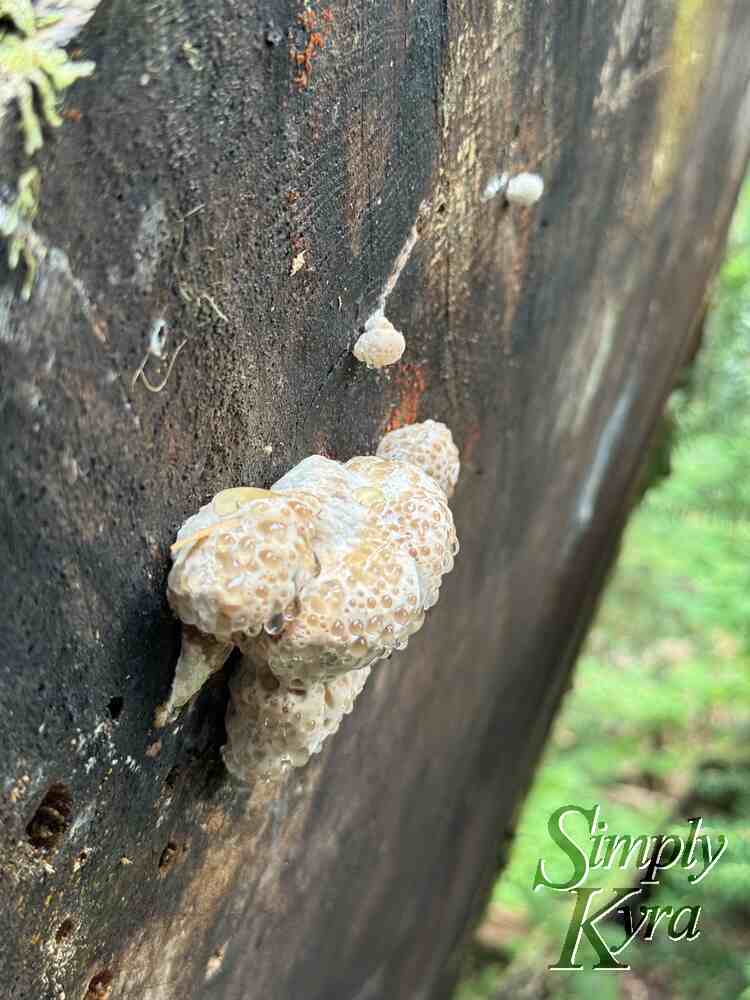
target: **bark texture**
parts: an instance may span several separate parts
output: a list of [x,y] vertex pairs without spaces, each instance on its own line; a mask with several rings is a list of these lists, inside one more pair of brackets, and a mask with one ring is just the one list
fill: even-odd
[[[703,305],[750,149],[750,9],[744,0],[409,0],[333,0],[303,24],[301,7],[278,0],[104,0],[76,44],[99,68],[67,93],[68,118],[37,157],[44,185],[36,228],[50,248],[29,304],[18,301],[19,276],[7,274],[0,295],[2,535],[0,722],[0,983],[8,1000],[173,1000],[433,1000],[451,995],[460,943],[494,873],[616,546],[641,458]],[[352,714],[316,761],[277,788],[236,786],[220,764],[227,679],[221,673],[175,726],[153,732],[152,713],[166,693],[178,653],[178,628],[164,601],[169,546],[178,525],[216,490],[240,484],[268,485],[303,457],[318,450],[341,459],[372,451],[384,429],[431,416],[449,423],[462,450],[463,472],[453,504],[462,550],[425,627],[405,652],[378,666]],[[418,215],[420,238],[386,308],[408,341],[402,363],[379,375],[356,363],[349,351]],[[524,169],[542,172],[548,192],[532,211],[480,199],[492,176]],[[133,380],[158,319],[166,321],[167,353],[186,341],[161,392]],[[19,165],[15,119],[4,123],[0,162],[6,174]],[[167,372],[149,359],[151,382]]]

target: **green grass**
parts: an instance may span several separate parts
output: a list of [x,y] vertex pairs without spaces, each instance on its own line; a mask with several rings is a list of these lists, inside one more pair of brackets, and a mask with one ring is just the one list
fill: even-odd
[[[455,1000],[493,1000],[498,997],[594,998],[604,1000],[637,997],[750,1000],[750,446],[750,186],[738,209],[728,255],[718,283],[706,341],[686,386],[673,396],[669,415],[675,429],[671,475],[650,490],[631,519],[619,559],[525,807],[507,870],[496,885],[480,939]],[[552,876],[568,877],[570,865],[551,841],[546,827],[552,811],[565,804],[600,805],[611,834],[688,833],[687,817],[700,814],[709,830],[727,835],[730,846],[702,884],[688,887],[685,872],[667,872],[648,902],[677,907],[701,905],[701,936],[694,942],[672,942],[657,930],[653,942],[635,942],[626,954],[633,971],[621,974],[591,972],[594,950],[585,942],[578,953],[587,970],[568,974],[545,971],[558,956],[574,903],[568,893],[530,890],[539,858],[549,859]],[[592,872],[585,885],[607,888],[638,883],[635,872]],[[622,929],[610,924],[609,940],[622,940]],[[588,838],[581,820],[579,843]]]

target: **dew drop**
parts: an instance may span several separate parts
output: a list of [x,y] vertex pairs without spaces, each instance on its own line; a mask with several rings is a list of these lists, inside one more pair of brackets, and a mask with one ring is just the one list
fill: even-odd
[[283,613],[277,613],[270,618],[264,625],[264,629],[268,635],[275,636],[280,635],[286,624],[285,618]]

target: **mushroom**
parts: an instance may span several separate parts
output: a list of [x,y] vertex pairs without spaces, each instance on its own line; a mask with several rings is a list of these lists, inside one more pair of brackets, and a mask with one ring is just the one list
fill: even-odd
[[379,369],[396,363],[402,356],[406,346],[404,336],[393,325],[382,312],[377,311],[368,318],[365,324],[364,331],[353,346],[353,353],[355,357],[369,368]]
[[459,453],[449,429],[445,424],[431,420],[407,426],[389,432],[380,442],[377,451],[378,457],[410,463],[419,467],[436,481],[447,497],[451,498],[460,470]]
[[302,766],[351,710],[374,662],[404,648],[438,598],[442,577],[452,568],[458,545],[447,498],[458,473],[458,453],[446,426],[432,421],[387,435],[380,447],[394,454],[356,457],[344,464],[319,456],[308,456],[267,491],[248,486],[223,491],[183,525],[172,548],[174,560],[168,583],[168,601],[183,623],[183,647],[170,696],[156,715],[161,723],[190,699],[210,673],[220,668],[235,645],[244,655],[230,686],[231,700],[227,718],[228,743],[224,752],[227,768],[240,779],[277,776],[290,766]]
[[262,661],[245,654],[230,684],[231,698],[226,718],[227,742],[223,754],[228,771],[241,779],[254,775],[261,779],[280,777],[289,767],[300,767],[307,763],[311,756],[320,752],[324,740],[337,731],[344,716],[352,711],[355,699],[362,689],[370,673],[370,668],[352,670],[327,683],[313,682],[304,687],[291,687],[279,681]]
[[505,197],[509,203],[521,205],[527,207],[536,203],[542,196],[544,189],[544,180],[539,174],[523,172],[509,178],[505,192]]
[[271,635],[281,630],[284,615],[293,603],[298,592],[318,572],[312,546],[313,521],[321,505],[312,497],[303,496],[293,497],[260,489],[242,487],[221,492],[181,526],[172,549],[174,562],[168,580],[168,598],[173,609],[184,624],[191,625],[223,642],[231,641],[234,635],[257,636],[264,627]]

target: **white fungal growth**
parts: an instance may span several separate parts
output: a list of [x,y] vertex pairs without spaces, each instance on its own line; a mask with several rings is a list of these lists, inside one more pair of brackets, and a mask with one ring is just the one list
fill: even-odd
[[320,506],[311,496],[292,497],[253,488],[238,488],[221,492],[180,528],[173,550],[174,563],[169,576],[169,597],[171,605],[184,624],[191,625],[223,642],[230,641],[234,635],[257,636],[264,626],[272,632],[296,597],[298,590],[311,580],[317,571],[311,544],[312,521]]
[[452,496],[460,469],[459,453],[448,426],[430,419],[422,423],[407,426],[388,433],[382,440],[377,450],[377,456],[391,460],[408,462],[419,467],[436,481],[448,499]]
[[509,178],[508,174],[504,173],[500,175],[493,175],[487,183],[480,197],[481,202],[485,202],[491,200],[499,194],[505,191]]
[[544,180],[539,174],[523,172],[513,176],[506,173],[492,176],[487,183],[480,197],[481,202],[490,201],[498,195],[503,194],[509,203],[528,207],[537,202],[542,196],[544,189]]
[[354,356],[369,368],[379,369],[394,364],[399,361],[405,349],[405,340],[401,332],[397,330],[384,314],[376,312],[370,316],[365,325],[364,331],[358,339],[354,346],[353,351]]
[[430,205],[428,201],[424,201],[420,204],[417,214],[417,219],[414,223],[385,283],[378,301],[378,311],[384,313],[387,299],[395,288],[401,274],[404,269],[419,238],[418,220],[429,211]]
[[157,708],[155,715],[155,725],[159,728],[175,718],[180,708],[184,706],[202,686],[211,674],[222,668],[233,648],[233,642],[218,640],[189,625],[184,625],[182,631],[181,652],[175,677],[168,700]]
[[166,321],[162,318],[157,318],[153,323],[150,330],[149,337],[148,353],[161,360],[164,356],[168,336],[168,330]]
[[528,207],[540,200],[544,190],[544,182],[542,177],[537,174],[524,172],[511,177],[508,181],[505,196],[509,203]]
[[419,220],[430,210],[430,203],[424,200],[419,207],[415,221],[383,287],[375,310],[367,319],[363,332],[354,345],[353,353],[358,360],[366,364],[368,368],[378,369],[396,363],[402,356],[406,346],[404,337],[385,316],[385,309],[388,298],[394,289],[404,269],[419,238]]
[[228,769],[241,780],[276,777],[290,767],[303,765],[348,714],[374,663],[404,648],[438,598],[443,575],[451,570],[458,545],[447,498],[456,479],[458,457],[449,432],[443,425],[432,421],[387,435],[380,446],[394,456],[361,456],[342,464],[316,455],[305,459],[267,491],[244,487],[222,492],[183,525],[173,547],[174,563],[168,580],[168,599],[183,623],[183,648],[170,697],[157,713],[158,724],[168,718],[198,690],[207,676],[222,665],[235,645],[244,653],[232,683],[224,756]]
[[344,716],[352,711],[355,699],[362,689],[370,673],[370,667],[348,672],[326,683],[313,682],[304,687],[291,687],[280,682],[262,661],[254,662],[246,655],[230,685],[231,698],[226,721],[228,742],[224,750],[224,758],[228,771],[243,779],[254,774],[267,777],[278,775],[289,767],[304,766],[312,755],[319,753],[326,737],[336,732]]

